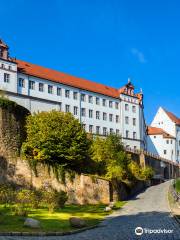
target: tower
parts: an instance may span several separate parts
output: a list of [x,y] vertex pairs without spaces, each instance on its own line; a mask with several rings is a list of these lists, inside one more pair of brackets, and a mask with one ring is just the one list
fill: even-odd
[[10,59],[9,58],[9,51],[8,53],[9,48],[0,38],[0,58],[6,60]]

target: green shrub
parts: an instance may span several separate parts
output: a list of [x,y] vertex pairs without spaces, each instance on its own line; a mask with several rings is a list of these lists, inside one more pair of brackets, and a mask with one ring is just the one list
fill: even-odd
[[61,208],[65,206],[64,205],[68,198],[67,195],[67,193],[63,191],[58,192],[58,191],[51,188],[47,189],[43,189],[42,196],[43,196],[42,199],[42,203],[47,206],[50,212],[54,212],[55,209],[61,207]]
[[9,204],[10,204],[14,203],[15,199],[15,196],[16,194],[14,190],[11,186],[7,185],[3,184],[5,185],[0,185],[0,202],[1,204],[5,204],[5,206]]
[[141,170],[141,176],[142,180],[149,180],[153,177],[154,173],[154,170],[152,169],[153,168],[148,166],[144,168]]
[[180,179],[177,179],[175,182],[175,188],[178,193],[180,192]]

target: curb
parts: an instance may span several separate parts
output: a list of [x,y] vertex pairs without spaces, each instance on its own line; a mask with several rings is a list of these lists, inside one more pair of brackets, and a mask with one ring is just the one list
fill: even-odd
[[92,226],[79,229],[71,231],[63,232],[3,232],[5,233],[1,232],[0,231],[0,236],[35,236],[39,237],[44,236],[59,236],[70,235],[78,233],[98,227],[99,224],[96,225]]

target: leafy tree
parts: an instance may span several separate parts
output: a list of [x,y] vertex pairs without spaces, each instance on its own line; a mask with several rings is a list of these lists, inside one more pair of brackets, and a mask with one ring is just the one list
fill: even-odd
[[88,170],[88,161],[90,140],[88,139],[85,131],[77,119],[74,118],[71,113],[66,113],[55,111],[50,112],[45,112],[37,113],[33,115],[27,117],[27,121],[26,125],[27,131],[27,138],[22,147],[22,153],[24,158],[28,160],[32,166],[36,166],[38,162],[52,167],[57,175],[65,169],[69,169],[75,171],[79,173]]
[[128,165],[130,161],[130,155],[126,153],[120,137],[115,135],[116,134],[112,134],[108,136],[106,137],[108,138],[100,138],[98,137],[94,139],[91,149],[92,159],[98,163],[98,167],[97,172],[98,170],[99,174],[103,175],[109,179],[117,179],[121,180],[129,178],[128,177]]

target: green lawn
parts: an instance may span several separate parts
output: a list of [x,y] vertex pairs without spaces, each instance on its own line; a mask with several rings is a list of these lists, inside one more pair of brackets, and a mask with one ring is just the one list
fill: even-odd
[[180,193],[180,179],[177,179],[175,183],[175,187],[176,191]]
[[[24,221],[24,217],[14,216],[11,212],[9,208],[4,208],[4,205],[0,205],[0,232],[27,232],[44,231],[48,232],[49,231],[60,231],[58,232],[72,230],[68,220],[71,216],[75,216],[83,218],[87,221],[88,226],[92,226],[103,220],[105,216],[110,213],[104,212],[105,205],[101,204],[99,205],[87,205],[83,206],[79,205],[67,205],[62,209],[57,210],[53,213],[51,213],[45,208],[38,209],[30,211],[29,217],[39,220],[41,223],[41,229],[39,230],[31,229],[23,226]],[[117,202],[115,208],[116,209],[121,208],[126,202]]]

